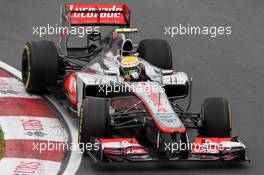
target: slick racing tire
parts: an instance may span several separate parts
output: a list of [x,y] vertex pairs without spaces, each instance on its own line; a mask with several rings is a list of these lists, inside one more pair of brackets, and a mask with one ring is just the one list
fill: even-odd
[[57,49],[54,43],[50,41],[44,41],[40,40],[42,41],[33,41],[26,43],[24,49],[22,59],[22,80],[25,88],[28,93],[35,94],[42,94],[47,91],[46,90],[47,87],[56,85],[58,70],[58,56]]
[[86,144],[90,142],[91,137],[105,137],[107,132],[109,115],[109,109],[107,100],[104,98],[92,97],[88,97],[84,99],[83,106],[81,110],[80,118],[79,133],[79,143],[82,143]]
[[167,41],[166,40],[158,39],[147,39],[139,42],[138,50],[139,56],[140,57],[144,59],[151,64],[159,68],[164,69],[172,69],[173,65],[172,64],[172,56],[171,49]]
[[227,99],[219,97],[211,97],[206,99],[205,99],[201,107],[202,123],[202,127],[199,132],[199,135],[203,137],[230,137],[231,135],[231,111],[230,106],[227,100]]

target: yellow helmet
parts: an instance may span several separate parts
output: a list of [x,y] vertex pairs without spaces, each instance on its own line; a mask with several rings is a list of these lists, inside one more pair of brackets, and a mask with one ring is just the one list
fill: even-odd
[[140,75],[140,68],[139,61],[138,57],[134,56],[125,56],[124,58],[123,56],[120,62],[120,71],[121,75],[125,77],[125,79],[128,79],[128,81],[130,77],[130,80],[132,76],[133,79],[138,79]]
[[139,61],[138,57],[134,56],[126,56],[122,58],[120,64],[121,67],[126,68],[134,67],[139,65]]

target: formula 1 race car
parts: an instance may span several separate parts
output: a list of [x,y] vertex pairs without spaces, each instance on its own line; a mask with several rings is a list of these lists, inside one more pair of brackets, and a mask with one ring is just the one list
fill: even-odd
[[[211,97],[204,100],[201,106],[201,112],[197,113],[188,112],[191,104],[192,79],[188,77],[186,73],[173,70],[171,47],[165,40],[157,39],[145,39],[135,44],[129,36],[139,30],[135,28],[130,28],[130,19],[131,13],[127,5],[115,4],[67,4],[62,6],[61,17],[62,26],[68,28],[79,26],[117,26],[103,38],[101,32],[94,31],[86,35],[84,47],[69,47],[70,35],[67,31],[61,34],[59,47],[57,48],[52,41],[32,41],[25,44],[22,60],[22,73],[23,81],[26,91],[32,94],[40,94],[48,93],[54,87],[65,94],[63,98],[67,99],[67,107],[71,114],[79,118],[79,142],[82,148],[89,143],[96,145],[96,149],[88,150],[87,154],[97,161],[115,161],[119,162],[128,161],[167,161],[190,160],[206,161],[221,160],[247,160],[245,153],[245,145],[236,137],[231,137],[231,114],[230,105],[225,98],[217,97]],[[188,131],[194,129],[199,134],[191,141]],[[186,107],[179,105],[178,99],[186,98],[187,103]]]

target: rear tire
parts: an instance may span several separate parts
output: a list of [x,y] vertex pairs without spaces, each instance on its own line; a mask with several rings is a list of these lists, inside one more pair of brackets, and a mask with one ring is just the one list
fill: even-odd
[[171,49],[167,41],[166,40],[158,39],[147,39],[139,42],[138,50],[139,56],[140,57],[144,59],[151,64],[159,68],[164,69],[172,69],[172,56]]
[[23,53],[22,62],[22,80],[25,88],[28,93],[37,94],[41,94],[45,92],[47,87],[56,85],[57,80],[58,68],[58,56],[57,49],[54,43],[50,41],[44,41],[40,40],[42,41],[34,41],[26,43],[25,46]]
[[80,120],[79,133],[79,143],[83,143],[86,144],[90,142],[91,137],[105,137],[107,132],[109,115],[109,109],[108,104],[105,98],[91,97],[86,97],[88,98],[84,99],[83,106],[81,112]]
[[228,103],[227,99],[219,97],[213,97],[205,99],[201,107],[201,112],[203,121],[203,125],[200,131],[199,130],[199,135],[202,137],[230,137],[231,135],[231,111],[229,103]]

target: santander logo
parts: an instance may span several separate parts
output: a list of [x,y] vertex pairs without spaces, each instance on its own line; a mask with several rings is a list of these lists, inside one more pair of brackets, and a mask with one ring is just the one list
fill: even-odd
[[76,18],[98,18],[96,17],[103,18],[120,18],[121,16],[121,12],[123,9],[114,5],[108,6],[110,5],[108,5],[104,7],[102,5],[100,6],[79,5],[77,5],[71,4],[70,6],[69,4],[69,8],[72,13],[71,12],[71,17]]

